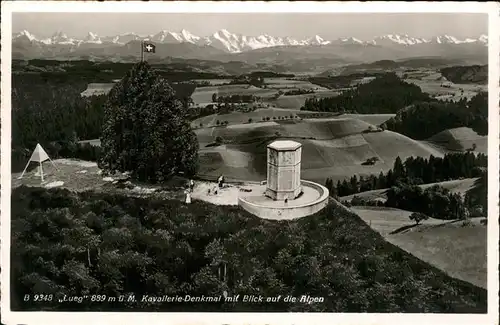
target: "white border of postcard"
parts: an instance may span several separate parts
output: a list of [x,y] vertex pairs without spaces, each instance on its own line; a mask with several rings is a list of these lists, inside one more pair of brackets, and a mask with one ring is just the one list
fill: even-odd
[[[499,293],[498,276],[498,238],[499,233],[498,222],[494,222],[499,215],[498,203],[499,193],[499,80],[499,33],[500,29],[499,8],[498,3],[459,2],[280,2],[135,2],[38,1],[1,1],[1,109],[1,204],[1,261],[1,307],[2,323],[10,325],[19,324],[126,324],[264,324],[381,324],[491,324],[498,323]],[[488,313],[475,315],[467,314],[368,314],[342,313],[170,313],[151,313],[129,312],[125,313],[69,312],[10,312],[10,202],[11,180],[10,176],[11,124],[11,62],[12,12],[134,12],[138,13],[153,12],[185,13],[194,12],[230,13],[263,12],[294,12],[381,13],[385,12],[404,13],[432,13],[489,13],[489,115],[488,162],[489,171],[488,198],[488,211],[490,218],[488,225]]]

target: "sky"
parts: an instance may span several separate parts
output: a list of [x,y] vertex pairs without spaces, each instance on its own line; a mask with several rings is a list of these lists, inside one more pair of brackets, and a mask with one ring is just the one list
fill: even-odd
[[488,34],[488,18],[486,14],[453,13],[446,14],[436,13],[361,13],[357,14],[321,13],[251,13],[228,13],[222,14],[194,13],[48,13],[13,13],[13,33],[26,30],[39,37],[49,37],[58,31],[62,31],[70,37],[85,37],[89,31],[104,36],[133,32],[144,36],[154,34],[162,30],[177,31],[185,29],[198,36],[208,36],[221,29],[226,29],[233,33],[254,36],[265,34],[284,37],[305,38],[319,35],[325,39],[333,39],[341,37],[354,37],[367,40],[377,36],[389,34],[407,34],[413,37],[429,37],[446,34],[461,38],[476,37],[482,34]]

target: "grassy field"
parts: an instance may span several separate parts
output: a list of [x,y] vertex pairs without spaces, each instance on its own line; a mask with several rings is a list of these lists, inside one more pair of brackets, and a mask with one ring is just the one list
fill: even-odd
[[468,149],[472,149],[473,145],[477,145],[475,151],[482,153],[487,154],[488,148],[488,140],[487,136],[482,136],[478,135],[475,131],[470,128],[466,127],[461,127],[443,131],[431,137],[427,141],[435,145],[443,148],[450,151],[462,151]]
[[[431,187],[435,185],[439,185],[449,190],[453,193],[465,194],[469,189],[473,188],[477,178],[468,178],[460,180],[454,180],[442,182],[419,185],[424,189]],[[387,189],[380,189],[376,190],[367,191],[356,194],[343,197],[339,198],[343,201],[350,201],[355,196],[368,200],[382,199],[385,200],[387,199],[386,193]]]
[[[200,145],[200,154],[202,161],[200,174],[207,175],[217,175],[221,173],[229,177],[255,181],[265,179],[266,171],[266,148],[268,143],[277,139],[291,139],[301,142],[303,146],[302,157],[302,178],[323,183],[328,176],[336,181],[345,179],[355,174],[362,175],[378,174],[382,171],[386,172],[391,168],[396,157],[400,156],[403,160],[411,156],[443,156],[442,152],[425,144],[413,140],[400,134],[389,131],[370,133],[362,133],[372,125],[356,118],[325,118],[323,119],[307,119],[291,121],[287,123],[280,121],[273,123],[255,123],[229,127],[207,128],[196,130]],[[219,136],[223,138],[225,146],[216,147],[205,147]],[[379,157],[379,162],[371,166],[365,166],[361,164],[371,157]],[[248,164],[233,164],[230,159],[237,161],[248,160]]]
[[[226,84],[232,81],[230,80],[232,79],[196,79],[192,80],[192,81],[200,83],[204,83],[207,82],[212,86],[216,86]],[[202,88],[201,86],[200,88]]]
[[389,242],[401,248],[424,261],[442,270],[451,276],[468,282],[483,288],[487,288],[487,260],[486,256],[487,246],[486,238],[487,228],[479,223],[478,220],[471,220],[471,224],[465,227],[461,221],[444,221],[433,219],[427,220],[417,227],[408,217],[410,212],[396,209],[369,207],[354,207],[350,209],[361,217],[371,228],[378,232]]
[[281,96],[276,99],[271,99],[267,101],[270,104],[277,107],[282,108],[299,110],[304,104],[307,98],[311,98],[314,97],[318,98],[333,97],[337,96],[341,93],[336,90],[325,90],[314,93],[310,94],[295,95],[287,96]]
[[[270,121],[275,121],[273,117],[279,118],[286,119],[296,118],[298,112],[294,110],[267,108],[263,109],[256,109],[255,111],[243,113],[244,112],[233,112],[226,114],[211,115],[199,118],[193,121],[191,124],[194,127],[199,127],[201,123],[205,127],[211,127],[217,125],[217,119],[221,122],[228,121],[229,125],[240,124],[248,124],[250,129],[252,124],[259,124],[255,122],[263,122],[263,118],[268,117],[270,118]],[[249,123],[249,119],[252,119],[252,123]]]
[[[423,70],[421,71],[407,74],[405,81],[411,83],[418,85],[423,91],[431,95],[436,96],[441,99],[450,99],[454,101],[460,100],[463,97],[469,99],[476,95],[480,91],[487,91],[487,85],[465,84],[455,84],[448,81],[444,78],[440,72],[432,70]],[[444,84],[450,87],[443,87]],[[463,89],[463,95],[461,94]]]
[[341,115],[341,117],[349,118],[353,118],[361,120],[370,124],[378,126],[378,125],[382,124],[388,120],[396,115],[397,114],[343,114],[345,115]]
[[295,89],[308,89],[306,90],[312,89],[318,91],[326,91],[329,89],[310,83],[309,81],[299,80],[292,80],[284,78],[266,78],[265,81],[267,88],[276,89],[285,91]]
[[195,104],[210,103],[212,100],[212,96],[215,92],[219,96],[242,95],[252,95],[260,97],[270,97],[274,96],[278,91],[274,89],[264,89],[248,85],[237,85],[228,85],[216,86],[200,87],[196,88],[191,97]]

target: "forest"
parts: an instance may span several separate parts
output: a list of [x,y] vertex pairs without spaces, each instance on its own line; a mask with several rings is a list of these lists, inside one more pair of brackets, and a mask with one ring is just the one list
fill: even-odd
[[[477,217],[487,217],[487,156],[483,154],[466,153],[459,153],[447,154],[442,158],[431,156],[428,160],[421,157],[409,157],[403,162],[399,157],[395,160],[394,167],[385,174],[381,172],[378,177],[373,175],[366,177],[353,175],[350,180],[338,181],[336,187],[331,178],[327,179],[325,185],[334,197],[341,197],[377,189],[388,189],[386,193],[388,199],[384,204],[376,200],[368,201],[356,196],[352,198],[350,205],[379,205],[417,212],[439,219],[454,219],[463,218],[467,211]],[[479,178],[475,185],[464,197],[453,193],[439,185],[435,185],[424,190],[417,185],[442,182],[461,178]]]
[[[101,137],[102,122],[104,114],[104,105],[107,99],[105,95],[85,97],[80,95],[87,87],[88,82],[73,76],[74,80],[59,79],[38,74],[18,73],[12,75],[12,171],[17,172],[23,169],[25,164],[36,144],[40,143],[52,158],[65,157],[71,157],[83,159],[95,151],[88,146],[79,145],[76,141],[94,139]],[[176,97],[186,105],[194,89],[194,85],[174,83],[170,85],[176,90]],[[208,111],[192,110],[190,118],[196,118],[201,114],[207,114]]]
[[259,99],[258,98],[257,96],[245,94],[232,94],[227,96],[221,95],[218,96],[217,93],[213,93],[212,98],[212,102],[217,103],[252,103]]
[[304,105],[301,110],[317,111],[338,112],[349,110],[354,111],[360,114],[379,114],[396,113],[401,109],[417,102],[426,101],[432,101],[431,97],[425,93],[416,85],[405,82],[393,73],[386,73],[380,75],[373,80],[365,84],[361,84],[355,88],[343,91],[341,94],[335,97],[317,98],[307,98]]
[[424,102],[416,103],[397,112],[396,116],[390,119],[380,126],[383,128],[403,134],[413,139],[418,140],[426,139],[442,131],[453,128],[462,127],[470,127],[480,135],[488,135],[488,97],[487,93],[479,93],[468,101],[465,98],[457,102],[446,102],[442,101]]
[[342,202],[348,206],[382,206],[410,211],[423,214],[425,216],[443,220],[465,220],[470,217],[481,218],[487,218],[487,175],[485,174],[476,181],[473,189],[468,191],[463,197],[460,193],[454,193],[440,185],[436,185],[423,189],[422,187],[405,183],[399,183],[393,186],[386,191],[387,199],[385,202],[367,199],[355,195],[350,202]]
[[[72,83],[79,81],[90,83],[92,82],[99,83],[112,82],[113,80],[120,79],[133,67],[135,63],[101,62],[96,62],[85,60],[62,61],[54,60],[45,60],[36,59],[32,60],[13,60],[12,69],[14,74],[33,74],[41,76],[44,79],[64,83]],[[165,78],[172,82],[177,82],[188,81],[196,79],[209,79],[228,78],[228,75],[221,75],[214,73],[201,71],[197,66],[192,65],[187,61],[182,62],[174,62],[167,64],[153,63],[154,68]]]
[[366,77],[371,77],[378,76],[382,73],[370,73],[358,72],[351,73],[335,76],[337,75],[319,76],[307,78],[311,83],[319,86],[331,89],[347,88],[351,87],[353,81]]
[[470,127],[480,135],[488,135],[488,95],[485,91],[479,93],[469,100],[464,98],[457,102],[449,101],[441,101],[431,97],[425,93],[416,85],[405,82],[393,73],[387,73],[380,75],[366,84],[362,84],[355,88],[343,91],[339,96],[322,98],[307,98],[301,110],[329,112],[343,112],[350,111],[362,114],[380,114],[395,113],[396,116],[382,124],[382,128],[403,134],[413,139],[419,140],[426,139],[444,130],[459,127]]
[[390,188],[398,183],[404,183],[414,185],[434,183],[452,180],[462,178],[470,178],[479,177],[483,175],[488,163],[488,159],[486,155],[481,153],[477,154],[470,152],[463,153],[453,153],[447,154],[442,158],[431,155],[428,159],[421,157],[409,157],[403,162],[398,156],[395,161],[393,168],[386,173],[380,172],[379,176],[372,175],[364,177],[352,176],[349,181],[345,180],[334,185],[332,179],[327,179],[326,186],[335,196],[341,197],[372,190]]
[[468,66],[454,66],[442,68],[440,71],[443,76],[448,80],[454,83],[461,84],[469,83],[480,84],[488,84],[488,65],[470,65]]
[[[20,187],[12,191],[12,249],[12,310],[79,311],[118,311],[122,310],[151,311],[179,311],[346,312],[413,312],[486,313],[486,290],[452,278],[384,240],[357,216],[332,201],[324,210],[310,217],[293,221],[269,221],[255,217],[236,207],[212,205],[195,200],[190,206],[176,200],[145,199],[113,194],[86,192],[78,194],[67,190]],[[264,296],[307,295],[325,298],[323,303],[245,303],[216,302],[212,303],[153,303],[140,301],[142,295],[194,295],[219,296],[225,290],[230,294],[255,294]],[[90,295],[128,296],[131,292],[138,298],[136,302],[91,302]],[[24,293],[42,292],[52,296],[52,301],[23,302]],[[83,302],[57,303],[63,295],[89,295]]]

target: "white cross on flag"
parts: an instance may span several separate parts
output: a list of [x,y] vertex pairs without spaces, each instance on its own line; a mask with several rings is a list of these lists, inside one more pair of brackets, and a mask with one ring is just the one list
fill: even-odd
[[143,44],[143,51],[149,53],[155,53],[155,49],[156,47],[155,45],[151,43],[146,42],[144,43]]

